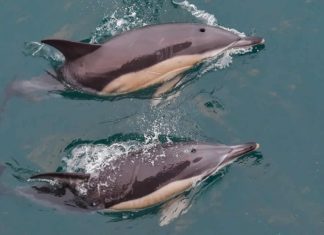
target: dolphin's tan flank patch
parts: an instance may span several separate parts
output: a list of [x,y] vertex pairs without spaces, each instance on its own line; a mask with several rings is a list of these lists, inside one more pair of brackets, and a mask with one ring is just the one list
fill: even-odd
[[107,209],[107,211],[115,211],[136,210],[143,209],[163,202],[183,192],[192,187],[194,183],[198,181],[201,177],[200,176],[196,176],[191,178],[190,178],[173,182],[163,187],[152,193],[140,198],[119,203]]
[[202,59],[202,55],[191,55],[189,56],[178,56],[161,62],[152,66],[139,71],[125,74],[117,78],[105,86],[101,92],[103,94],[125,93],[134,91],[148,87],[152,85],[164,82],[170,80],[191,67]]
[[222,54],[225,50],[229,48],[231,45],[224,48],[211,51],[201,54],[188,55],[176,56],[144,69],[139,71],[125,74],[115,79],[104,87],[100,93],[101,95],[114,94],[119,94],[131,92],[141,89],[170,80],[185,71],[191,68],[198,63],[207,58]]

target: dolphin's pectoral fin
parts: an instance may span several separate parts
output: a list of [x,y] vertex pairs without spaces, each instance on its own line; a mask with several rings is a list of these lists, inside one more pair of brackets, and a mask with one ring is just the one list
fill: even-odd
[[73,189],[78,182],[81,182],[86,181],[90,178],[90,174],[76,173],[64,173],[54,172],[52,173],[45,173],[32,176],[29,179],[29,181],[33,181],[35,180],[39,181],[48,182],[51,184],[59,184],[65,186],[67,186]]
[[172,221],[177,218],[181,215],[186,213],[190,208],[191,206],[190,201],[185,195],[181,195],[177,197],[173,199],[172,199],[163,205],[160,218],[159,225],[162,226],[169,224]]
[[[183,76],[182,75],[178,75],[173,79],[164,83],[157,89],[153,95],[151,104],[153,105],[151,106],[155,106],[159,105],[162,100],[162,95],[168,92],[178,85],[180,80],[181,80]],[[170,98],[168,96],[167,100],[169,100],[178,96],[178,93],[171,95]]]
[[71,61],[76,59],[93,52],[94,51],[101,47],[101,45],[95,44],[91,44],[76,42],[58,39],[48,39],[40,41],[55,48],[61,52],[67,60]]
[[171,80],[164,83],[157,89],[153,95],[154,99],[155,98],[159,97],[165,93],[166,93],[175,87],[181,79],[182,77],[182,75],[180,75]]

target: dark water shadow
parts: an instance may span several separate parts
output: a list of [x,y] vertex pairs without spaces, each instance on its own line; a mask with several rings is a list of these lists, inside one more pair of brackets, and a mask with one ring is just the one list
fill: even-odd
[[154,93],[159,86],[160,85],[154,85],[156,86],[152,86],[136,91],[123,94],[101,95],[80,90],[76,89],[68,89],[61,91],[56,91],[56,93],[60,95],[64,98],[67,98],[73,100],[85,100],[106,101],[112,101],[110,102],[126,99],[151,99]]

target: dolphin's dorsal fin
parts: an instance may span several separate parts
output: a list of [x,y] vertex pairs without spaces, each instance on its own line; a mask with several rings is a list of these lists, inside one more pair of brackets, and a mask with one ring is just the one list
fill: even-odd
[[73,187],[77,181],[86,181],[90,178],[90,174],[78,173],[72,173],[54,172],[52,173],[45,173],[32,176],[28,179],[33,180],[44,181],[52,183],[55,183],[63,185]]
[[57,49],[65,56],[66,60],[71,61],[79,58],[93,52],[94,51],[101,47],[101,45],[97,44],[90,44],[65,40],[57,39],[48,39],[40,41],[43,43],[52,46]]

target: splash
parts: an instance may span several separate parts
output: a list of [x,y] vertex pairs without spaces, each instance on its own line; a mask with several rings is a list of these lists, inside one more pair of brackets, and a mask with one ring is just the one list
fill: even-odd
[[116,35],[122,32],[127,31],[133,28],[142,27],[148,24],[144,20],[144,19],[139,17],[136,11],[134,6],[129,6],[131,7],[121,8],[115,11],[114,11],[112,15],[108,15],[104,17],[100,25],[96,27],[95,31],[92,34],[90,38],[90,43],[100,43],[106,39]]
[[184,9],[188,11],[190,13],[196,18],[204,23],[208,25],[212,25],[213,26],[217,25],[217,20],[215,16],[203,10],[199,10],[194,4],[192,4],[185,0],[186,1],[180,1],[172,0],[172,3],[175,5],[179,6]]
[[[184,120],[186,114],[179,109],[169,112],[163,109],[153,109],[150,111],[150,115],[143,113],[135,117],[131,121],[131,125],[136,127],[139,133],[144,133],[142,134],[125,134],[111,136],[104,140],[90,141],[84,141],[72,143],[65,151],[65,155],[62,160],[61,165],[61,171],[68,172],[75,172],[90,173],[95,175],[105,168],[108,167],[113,170],[118,168],[118,165],[114,165],[117,158],[130,157],[130,153],[140,150],[143,151],[143,161],[148,160],[153,166],[158,158],[149,155],[149,150],[152,148],[163,143],[167,143],[188,141],[192,139],[196,139],[197,131],[192,125],[192,121],[188,120]],[[111,181],[115,176],[111,175]],[[192,133],[192,129],[196,131],[195,133]],[[173,135],[177,132],[177,136]]]
[[[116,159],[121,158],[126,158],[130,156],[129,154],[140,150],[144,153],[142,156],[144,161],[147,160],[153,165],[159,156],[154,157],[149,154],[149,150],[155,146],[161,144],[161,135],[159,130],[155,129],[152,134],[152,131],[144,135],[144,141],[131,140],[125,141],[120,141],[110,144],[100,144],[90,143],[80,144],[67,151],[67,155],[62,158],[62,162],[61,166],[63,172],[77,172],[88,173],[95,177],[103,168],[104,170],[107,166],[112,171],[117,170],[119,166],[115,165]],[[173,142],[172,139],[166,136],[166,141],[162,142]],[[112,173],[110,181],[113,181],[115,177]]]
[[128,0],[124,2],[124,6],[119,7],[111,14],[107,14],[96,28],[94,32],[90,35],[90,43],[98,43],[102,42],[115,35],[136,28],[141,27],[152,24],[156,24],[160,23],[158,19],[160,13],[163,6],[164,2],[159,0],[143,1]]
[[206,73],[210,71],[214,71],[218,70],[223,69],[230,66],[230,65],[233,61],[233,56],[235,55],[239,55],[247,53],[252,51],[252,47],[247,47],[249,48],[234,48],[226,51],[221,55],[218,57],[213,57],[205,60],[205,62],[202,67],[201,71],[199,72],[197,76],[200,77]]
[[203,10],[199,10],[198,7],[193,4],[189,3],[187,0],[183,1],[180,1],[172,0],[172,3],[175,5],[179,6],[183,9],[189,12],[190,14],[203,23],[208,24],[206,25],[216,26],[232,32],[236,34],[241,37],[247,36],[244,33],[232,28],[229,28],[219,25],[217,20],[215,16]]
[[[97,143],[101,141],[96,141],[72,145],[66,150],[66,154],[62,159],[61,170],[65,172],[77,172],[90,173],[95,175],[107,166],[113,170],[119,166],[114,166],[115,160],[122,157],[129,157],[129,153],[140,150],[143,151],[143,160],[150,160],[152,165],[154,165],[157,159],[149,155],[144,155],[152,148],[163,143],[181,142],[190,140],[190,136],[194,137],[194,134],[189,132],[189,128],[186,128],[187,125],[192,125],[191,122],[186,122],[181,120],[184,116],[181,111],[165,112],[162,110],[152,110],[149,116],[142,114],[136,117],[135,123],[139,130],[143,134],[131,136],[122,135],[117,139],[112,136],[107,138],[107,141],[103,141],[105,143]],[[179,128],[179,123],[181,123],[181,128]],[[178,136],[173,136],[175,132]]]
[[140,149],[140,143],[135,141],[130,141],[126,142],[115,143],[111,145],[99,144],[81,144],[73,148],[69,154],[65,157],[63,157],[62,162],[64,171],[69,172],[81,172],[86,173],[95,174],[99,173],[102,168],[103,170],[106,166],[110,166],[110,169],[114,170],[115,165],[114,167],[111,163],[117,158],[130,152]]
[[144,133],[145,141],[145,145],[150,145],[155,144],[160,142],[160,137],[161,135],[166,136],[166,142],[172,142],[172,140],[167,137],[175,133],[181,134],[179,133],[178,126],[180,116],[176,115],[175,114],[173,118],[168,116],[172,116],[166,113],[166,115],[160,114],[160,115],[155,113],[155,118],[153,115],[153,120],[149,120],[144,116],[139,117],[138,124],[144,127],[144,126],[148,126],[145,131]]

